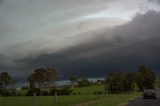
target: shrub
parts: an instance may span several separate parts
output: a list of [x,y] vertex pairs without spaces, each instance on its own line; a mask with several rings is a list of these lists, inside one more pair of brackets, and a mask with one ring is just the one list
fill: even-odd
[[42,95],[45,96],[49,96],[50,95],[48,91],[42,91]]
[[96,91],[92,93],[95,95],[102,95],[104,93],[101,91]]
[[1,96],[16,96],[16,92],[12,90],[1,90]]
[[83,79],[78,81],[78,85],[79,87],[83,87],[91,85],[91,84],[87,79]]
[[28,90],[26,94],[26,96],[33,96],[33,95],[35,92],[37,96],[40,96],[40,89],[35,88],[32,88],[28,89]]
[[59,95],[70,95],[72,91],[69,87],[65,88],[59,89],[54,88],[51,90],[50,95],[55,95],[56,92],[58,96]]

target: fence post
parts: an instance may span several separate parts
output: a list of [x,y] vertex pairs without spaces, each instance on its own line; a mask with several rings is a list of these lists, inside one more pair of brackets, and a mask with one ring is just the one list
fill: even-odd
[[2,106],[2,98],[0,94],[0,106]]
[[57,103],[57,92],[55,92],[55,103]]
[[35,101],[36,93],[34,93],[33,96],[33,102],[32,106],[36,106]]

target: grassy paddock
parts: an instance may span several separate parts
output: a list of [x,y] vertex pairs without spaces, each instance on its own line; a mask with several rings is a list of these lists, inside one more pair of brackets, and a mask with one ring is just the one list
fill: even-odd
[[105,90],[104,84],[97,84],[93,85],[85,87],[75,87],[73,90],[72,94],[83,94],[84,95],[89,94],[93,94],[94,92],[98,92],[99,91],[104,92]]
[[[94,92],[98,92],[99,91],[104,92],[104,84],[96,85],[97,84],[86,87],[77,87],[73,88],[73,90],[72,95],[68,96],[58,96],[57,99],[57,103],[55,103],[55,97],[53,96],[39,96],[35,97],[35,106],[124,106],[128,101],[129,100],[136,97],[140,96],[140,93],[124,94],[119,94],[117,95],[113,94],[109,94],[97,95],[93,95]],[[22,96],[18,96],[16,97],[1,97],[0,100],[0,106],[33,106],[33,97]],[[27,91],[21,91],[22,94]]]
[[[62,96],[58,96],[58,100],[56,104],[55,101],[55,97],[53,96],[40,96],[35,98],[35,102],[36,106],[85,106],[83,105],[88,106],[122,106],[127,103],[127,101],[133,98],[140,96],[140,94],[138,93],[134,93],[130,94],[126,94],[110,95],[104,95],[100,96],[94,95],[80,95]],[[22,96],[24,97],[1,97],[0,104],[0,106],[32,106],[33,101],[33,97],[28,97]]]
[[132,100],[136,98],[141,96],[141,93],[133,93],[131,94],[125,94],[111,95],[107,95],[106,97],[106,95],[102,98],[96,99],[98,100],[90,101],[85,103],[81,103],[78,105],[75,106],[126,106],[127,105],[129,100]]

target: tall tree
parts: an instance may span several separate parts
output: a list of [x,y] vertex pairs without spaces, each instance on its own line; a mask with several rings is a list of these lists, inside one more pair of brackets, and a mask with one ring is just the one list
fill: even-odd
[[148,68],[143,65],[141,65],[140,67],[139,65],[138,71],[136,76],[137,84],[140,90],[151,88],[154,88],[154,82],[156,77],[154,72],[149,68]]
[[53,86],[53,83],[55,80],[58,74],[57,73],[55,69],[51,68],[46,68],[46,70],[47,80],[49,84],[49,85],[50,90]]
[[52,84],[55,79],[57,75],[57,73],[54,69],[46,68],[38,68],[40,69],[36,69],[33,74],[28,77],[28,80],[30,84],[30,88],[34,88],[34,87],[38,86],[41,92],[41,96],[42,95],[42,91],[43,87],[47,87],[45,86],[49,84],[47,83],[49,83],[51,89]]
[[6,87],[12,83],[12,79],[10,75],[9,76],[8,72],[4,72],[0,73],[0,88],[4,89],[8,88]]

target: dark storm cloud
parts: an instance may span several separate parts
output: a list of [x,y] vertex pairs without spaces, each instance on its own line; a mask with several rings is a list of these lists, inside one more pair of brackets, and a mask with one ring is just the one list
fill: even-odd
[[160,0],[147,0],[150,2],[160,3]]
[[[160,12],[150,11],[143,15],[139,14],[135,16],[133,20],[126,24],[118,26],[113,29],[109,29],[105,28],[93,32],[83,33],[83,36],[93,35],[92,39],[85,41],[82,43],[53,54],[46,54],[40,55],[36,58],[28,57],[22,60],[17,60],[17,63],[24,63],[28,68],[33,69],[39,67],[53,67],[57,69],[61,78],[66,78],[70,76],[89,77],[99,77],[104,76],[108,73],[112,71],[135,71],[138,65],[144,64],[152,68],[157,72],[160,68],[159,64],[160,62]],[[30,73],[34,70],[29,70],[31,71],[27,73]]]

